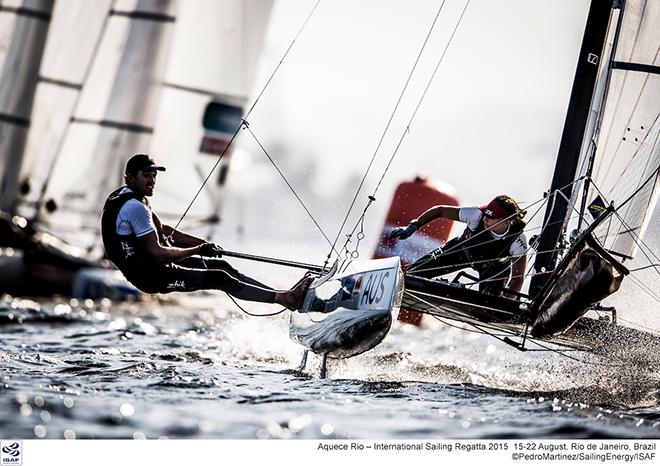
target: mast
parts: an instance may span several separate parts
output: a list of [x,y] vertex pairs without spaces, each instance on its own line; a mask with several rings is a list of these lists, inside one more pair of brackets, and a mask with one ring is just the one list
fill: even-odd
[[537,294],[551,275],[543,272],[554,270],[558,255],[557,246],[563,233],[564,223],[569,206],[567,199],[571,199],[574,179],[576,174],[584,135],[587,124],[598,73],[598,67],[607,34],[608,26],[613,5],[611,0],[592,0],[587,18],[584,35],[580,51],[573,85],[549,195],[558,190],[562,192],[548,202],[543,224],[545,227],[540,234],[535,265],[535,274],[532,278],[529,295],[533,296]]
[[16,24],[0,78],[0,210],[14,214],[18,192],[18,181],[36,88],[54,3],[54,0],[34,0],[26,3],[22,8],[0,7],[0,12],[7,12],[16,15]]

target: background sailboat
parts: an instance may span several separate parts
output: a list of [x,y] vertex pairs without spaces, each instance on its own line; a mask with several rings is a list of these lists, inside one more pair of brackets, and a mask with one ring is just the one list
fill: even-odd
[[[98,260],[103,256],[99,234],[99,216],[106,194],[122,183],[125,161],[135,152],[153,152],[178,180],[177,188],[165,192],[160,205],[166,221],[174,222],[194,193],[180,187],[198,185],[217,159],[213,156],[200,156],[203,110],[214,101],[231,102],[240,113],[250,90],[272,2],[178,2],[161,0],[142,0],[138,2],[108,0],[102,4],[82,1],[57,3],[54,13],[54,25],[49,35],[42,66],[33,70],[35,84],[38,77],[32,126],[19,164],[21,172],[10,178],[19,187],[14,194],[15,211],[73,256]],[[195,225],[218,223],[222,183],[210,183],[191,218]],[[56,289],[66,293],[73,276],[68,272]],[[71,267],[73,271],[92,262],[74,260]],[[46,282],[57,273],[49,268],[41,276]],[[48,294],[50,289],[33,285],[29,288]],[[3,85],[10,93],[14,81],[7,79]],[[96,272],[90,279],[99,280]],[[61,240],[76,247],[69,248]],[[28,270],[36,270],[33,262]]]

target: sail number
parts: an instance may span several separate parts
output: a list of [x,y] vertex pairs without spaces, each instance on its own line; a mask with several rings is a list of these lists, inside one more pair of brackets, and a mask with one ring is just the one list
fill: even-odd
[[379,305],[385,296],[392,294],[388,292],[390,287],[387,279],[391,276],[391,270],[384,270],[371,273],[367,276],[363,290],[360,299],[360,306],[368,305],[369,306]]

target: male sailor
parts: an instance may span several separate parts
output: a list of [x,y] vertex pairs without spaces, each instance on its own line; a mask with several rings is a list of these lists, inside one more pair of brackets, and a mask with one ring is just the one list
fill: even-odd
[[147,154],[136,154],[129,159],[125,168],[125,185],[111,193],[106,200],[102,216],[102,237],[107,256],[134,286],[146,293],[167,293],[175,291],[191,291],[205,289],[217,289],[243,300],[278,304],[293,310],[300,308],[313,277],[305,276],[289,291],[275,290],[237,271],[221,258],[223,251],[221,247],[163,224],[151,208],[147,198],[153,195],[158,171],[165,171],[164,167],[156,165],[153,159]]
[[496,197],[487,205],[480,207],[458,207],[443,205],[434,206],[412,221],[405,227],[397,227],[391,233],[389,237],[404,240],[408,238],[424,225],[439,218],[444,218],[463,222],[467,226],[462,235],[449,241],[443,246],[429,253],[408,266],[407,273],[429,278],[447,274],[471,267],[479,273],[479,290],[493,294],[515,295],[520,292],[524,283],[528,244],[524,231],[525,224],[522,220],[526,213],[511,196],[501,195]]

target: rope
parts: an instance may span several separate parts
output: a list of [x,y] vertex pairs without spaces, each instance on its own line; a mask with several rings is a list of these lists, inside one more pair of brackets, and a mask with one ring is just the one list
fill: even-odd
[[655,268],[660,267],[660,263],[652,263],[652,264],[645,266],[632,269],[629,269],[630,272],[635,272],[643,270],[650,268]]
[[[517,263],[524,258],[526,260],[528,251],[531,249],[531,245],[528,244],[526,249],[523,255],[517,256],[508,256],[509,258],[518,257],[510,264],[509,268],[505,269],[486,279],[478,281],[476,284],[479,285],[485,283],[501,280],[496,277],[498,277],[506,272],[510,275],[510,279],[523,277],[527,277],[531,273],[531,269],[522,275],[513,276],[510,271],[513,267]],[[543,207],[544,202],[529,219],[531,221],[536,217]],[[542,227],[541,233],[543,230],[543,225]]]
[[[334,249],[355,204],[360,191],[362,188],[369,172],[378,153],[391,124],[401,102],[418,64],[432,32],[434,29],[440,14],[445,4],[445,0],[443,1],[438,10],[415,61],[401,92],[393,110],[385,127],[375,150],[361,180],[342,223],[333,242],[324,267],[328,262]],[[344,249],[347,248],[345,244]]]
[[[631,196],[620,206],[614,211],[614,214],[626,229],[626,233],[630,234],[635,242],[640,248],[650,263],[654,263],[649,257],[643,249],[646,248],[649,254],[660,262],[660,258],[654,252],[632,229],[618,212],[620,208],[632,199],[634,195],[638,194],[645,185],[654,177],[660,174],[660,166],[654,172],[639,188],[635,193]],[[601,197],[606,198],[602,192],[594,182],[593,186]]]
[[[631,235],[636,243],[651,265],[642,268],[648,268],[652,267],[660,274],[658,270],[659,264],[654,264],[647,252],[657,260],[660,260],[650,247],[632,230],[619,213],[618,210],[614,210],[614,214],[625,228],[627,229],[627,233]],[[632,283],[648,295],[649,297],[657,302],[660,302],[660,296],[655,293],[654,290],[632,274],[630,277]],[[644,186],[657,175],[660,170],[660,166],[646,180],[622,205],[628,202],[643,189]],[[599,189],[597,184],[592,181],[592,185],[597,192],[604,200],[608,197]],[[613,222],[610,219],[606,233],[606,237],[608,236]]]
[[620,318],[622,317],[617,316],[617,320],[619,320],[626,323],[631,325],[633,328],[635,327],[642,330],[652,334],[656,336],[660,336],[660,333],[655,329],[645,326],[636,323],[625,319]]
[[[410,296],[412,296],[417,300],[425,304],[431,308],[440,311],[444,311],[441,308],[422,298],[423,293],[415,291],[405,290],[404,289],[404,293]],[[470,303],[469,306],[481,309],[487,312],[489,311],[498,310],[494,308],[475,303]],[[419,312],[430,314],[428,311],[419,310]]]
[[270,317],[278,315],[288,310],[286,309],[288,308],[283,308],[279,311],[271,313],[262,314],[258,314],[252,313],[243,308],[234,298],[233,296],[229,295],[227,295],[233,302],[239,310],[246,314],[252,317]]
[[315,4],[282,57],[278,63],[260,92],[238,126],[224,149],[211,169],[187,207],[175,225],[174,230],[176,230],[179,226],[204,188],[210,178],[220,163],[240,131],[273,79],[282,64],[288,55],[300,35],[305,28],[322,0],[317,0]]
[[660,173],[660,166],[653,171],[650,175],[638,188],[638,189],[619,205],[618,209],[622,208],[636,196],[652,179],[657,178]]

